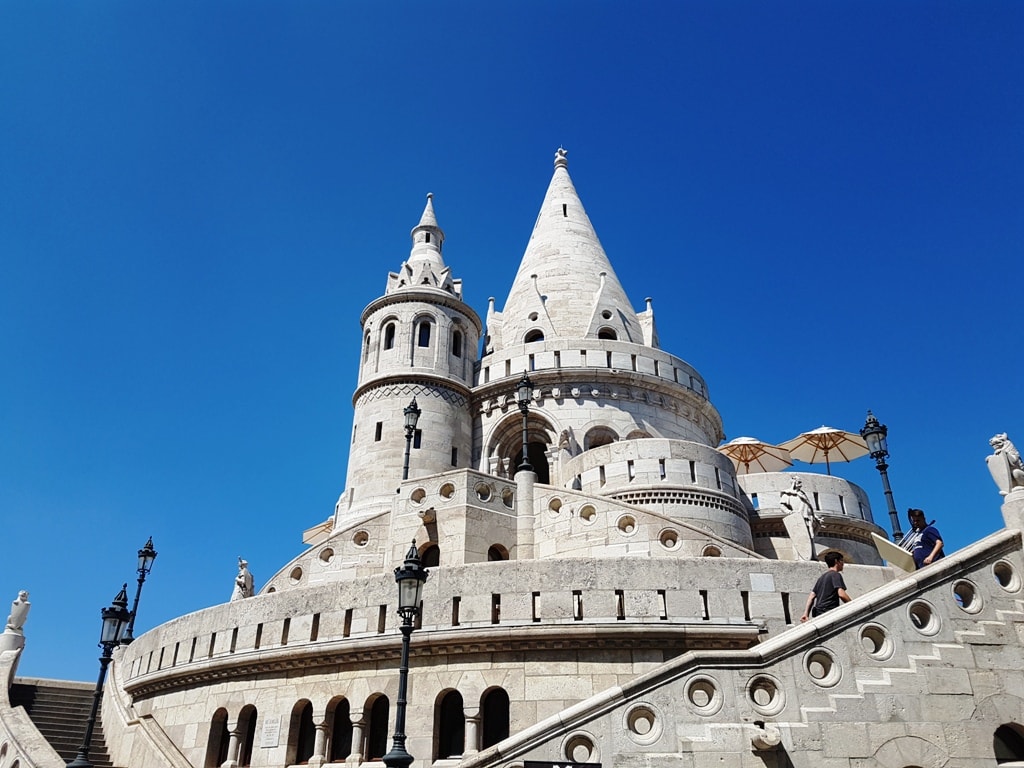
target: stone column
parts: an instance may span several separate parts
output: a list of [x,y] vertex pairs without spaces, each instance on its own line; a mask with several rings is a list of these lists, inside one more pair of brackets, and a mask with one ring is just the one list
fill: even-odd
[[317,767],[322,766],[326,761],[326,749],[327,737],[326,739],[327,723],[325,717],[321,717],[319,721],[314,723],[315,731],[315,738],[313,754],[308,761],[307,765]]
[[463,755],[466,756],[477,753],[479,749],[480,740],[479,729],[481,721],[479,708],[473,709],[464,709],[465,723],[465,737],[464,742]]
[[359,765],[362,761],[362,756],[364,745],[364,720],[362,711],[351,711],[350,716],[352,724],[352,749],[346,761],[347,765]]
[[517,523],[516,530],[517,538],[514,559],[531,559],[535,558],[534,547],[534,528],[535,524],[534,501],[534,486],[538,477],[533,471],[517,471],[515,475],[516,487],[516,505]]
[[1014,489],[1005,496],[1001,509],[1003,516],[1005,525],[1007,529],[1013,529],[1024,530],[1024,488],[1014,488]]
[[237,768],[238,764],[241,731],[237,722],[230,726],[228,731],[229,737],[227,753],[227,758],[224,762],[220,764],[220,768]]

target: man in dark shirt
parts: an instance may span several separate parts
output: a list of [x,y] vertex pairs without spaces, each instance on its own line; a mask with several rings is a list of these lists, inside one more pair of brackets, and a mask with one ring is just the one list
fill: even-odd
[[848,602],[852,599],[847,592],[845,582],[842,576],[844,565],[843,557],[840,553],[832,551],[825,554],[824,560],[829,569],[820,576],[809,594],[801,622],[807,621],[809,617],[818,615],[839,606],[840,602]]
[[909,508],[908,517],[912,527],[912,531],[904,542],[903,546],[912,552],[916,568],[920,568],[944,557],[943,542],[938,531],[933,525],[926,523],[926,517],[923,509]]

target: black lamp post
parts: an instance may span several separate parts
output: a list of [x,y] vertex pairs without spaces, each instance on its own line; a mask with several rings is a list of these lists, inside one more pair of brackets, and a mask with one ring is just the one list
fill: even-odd
[[417,405],[415,396],[410,403],[403,411],[406,443],[402,479],[404,480],[408,479],[411,445],[418,421],[422,411]]
[[528,418],[529,404],[532,397],[533,385],[525,370],[523,375],[516,387],[516,396],[517,404],[522,414],[522,459],[517,471],[534,471],[529,461],[528,454]]
[[879,422],[869,409],[864,427],[860,430],[860,434],[867,444],[871,458],[875,459],[877,468],[880,473],[891,522],[894,542],[899,542],[903,537],[887,473],[888,466],[885,459],[890,455],[887,448],[887,427]]
[[138,551],[138,585],[127,628],[121,641],[122,645],[129,645],[134,639],[133,634],[134,624],[143,584],[153,565],[158,554],[153,547],[152,537],[149,538],[143,548]]
[[107,668],[112,658],[112,649],[119,644],[122,634],[130,617],[127,607],[128,601],[125,583],[109,607],[101,609],[102,626],[99,644],[103,650],[100,659],[100,670],[82,744],[74,760],[68,764],[68,768],[92,768],[92,764],[88,759],[97,713],[102,696]]
[[429,575],[427,570],[422,567],[414,539],[403,564],[394,571],[399,593],[397,613],[403,618],[400,630],[403,636],[395,726],[392,749],[382,759],[387,768],[408,768],[414,759],[405,748],[406,737],[405,728],[407,697],[408,665],[410,637],[414,629],[413,622],[419,612],[423,585]]

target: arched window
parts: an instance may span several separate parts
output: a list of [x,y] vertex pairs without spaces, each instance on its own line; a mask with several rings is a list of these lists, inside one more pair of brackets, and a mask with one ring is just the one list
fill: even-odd
[[509,557],[507,549],[498,544],[496,544],[489,547],[488,552],[488,561],[503,561],[508,560]]
[[524,338],[524,342],[527,343],[535,342],[544,340],[544,334],[542,330],[538,329],[533,329],[526,334]]
[[205,768],[216,768],[228,759],[229,734],[227,728],[227,711],[223,708],[218,708],[214,714],[211,723],[207,745],[205,764]]
[[330,762],[343,762],[352,753],[352,739],[353,731],[351,719],[350,706],[347,699],[341,699],[335,706],[333,711],[329,752],[328,757]]
[[363,357],[364,361],[368,357],[370,348],[371,335],[369,331],[365,335],[364,344]]
[[293,707],[289,732],[289,739],[287,765],[306,764],[313,755],[315,739],[315,730],[313,722],[312,704],[307,700],[301,700]]
[[366,752],[363,760],[380,760],[387,752],[389,701],[385,695],[379,695],[374,699],[370,709],[370,719],[367,734]]
[[599,330],[598,335],[599,339],[613,340],[617,340],[617,334],[615,330],[607,327],[604,327]]
[[454,330],[452,337],[452,354],[456,357],[462,357],[463,336],[460,330]]
[[436,759],[444,759],[462,756],[464,750],[465,720],[462,695],[457,691],[449,691],[442,696],[435,709],[435,738],[437,746],[437,752]]
[[384,333],[384,349],[387,350],[394,348],[395,334],[395,323],[389,323],[385,326]]
[[1024,761],[1024,729],[1018,724],[1012,723],[999,726],[994,733],[993,742],[994,755],[997,765],[1012,763],[1016,765],[1018,761]]
[[430,347],[431,328],[431,324],[429,320],[422,320],[418,326],[417,345],[420,347]]
[[584,450],[588,450],[617,441],[619,436],[612,429],[602,426],[592,428],[587,432],[584,438]]
[[241,733],[241,741],[239,747],[239,755],[238,764],[244,768],[251,765],[256,733],[257,709],[250,704],[242,708],[239,717],[239,729]]
[[481,709],[482,725],[481,734],[482,740],[480,748],[485,749],[509,737],[510,705],[508,694],[502,688],[494,688],[484,693],[481,702]]
[[440,552],[438,546],[432,544],[424,549],[421,555],[421,565],[424,567],[438,567]]

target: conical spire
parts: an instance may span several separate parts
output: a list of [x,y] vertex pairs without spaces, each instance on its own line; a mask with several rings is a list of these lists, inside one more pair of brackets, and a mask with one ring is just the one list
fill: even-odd
[[501,346],[509,346],[543,334],[544,339],[614,338],[639,343],[644,341],[640,324],[617,277],[579,198],[569,175],[566,150],[559,149],[555,157],[554,172],[528,244],[501,315]]
[[433,193],[428,193],[425,207],[418,224],[411,231],[412,246],[409,259],[403,263],[398,273],[392,273],[389,277],[387,293],[403,289],[422,289],[426,287],[440,288],[451,293],[462,292],[453,284],[449,269],[445,266],[441,251],[445,237],[443,231],[438,225],[433,205]]

